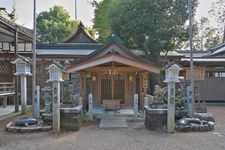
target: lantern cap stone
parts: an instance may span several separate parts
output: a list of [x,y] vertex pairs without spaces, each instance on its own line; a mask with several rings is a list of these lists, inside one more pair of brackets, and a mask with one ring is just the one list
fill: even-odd
[[60,69],[64,72],[66,68],[61,64],[60,63],[60,62],[53,60],[53,63],[51,64],[46,68],[47,70],[51,68],[52,67],[56,67]]
[[31,59],[29,57],[25,57],[21,55],[17,55],[19,56],[13,61],[10,63],[14,64],[19,63],[17,62],[22,61],[28,64],[32,65]]
[[179,70],[183,70],[183,68],[180,64],[175,61],[172,61],[170,62],[160,69],[163,71],[164,71],[173,66],[176,66]]

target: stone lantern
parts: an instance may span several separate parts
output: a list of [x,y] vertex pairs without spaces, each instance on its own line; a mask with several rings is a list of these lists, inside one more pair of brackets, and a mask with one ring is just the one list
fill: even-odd
[[53,108],[53,132],[56,133],[60,132],[60,82],[64,81],[63,80],[62,77],[62,73],[64,69],[64,67],[57,62],[54,61],[50,66],[45,69],[48,69],[49,77],[48,81],[46,82],[51,82],[53,83],[52,88]]
[[49,77],[48,81],[46,82],[56,82],[54,81],[58,82],[62,82],[63,81],[62,76],[63,72],[62,74],[63,67],[58,64],[55,62],[53,63],[48,67],[45,69],[48,69]]
[[17,57],[14,61],[10,62],[13,64],[16,64],[16,73],[15,71],[14,75],[23,76],[32,75],[30,71],[31,69],[31,60],[28,58],[24,57],[20,55],[18,55],[18,59]]
[[171,133],[175,132],[174,131],[175,123],[175,83],[181,82],[179,80],[179,71],[184,69],[181,66],[175,62],[171,62],[164,67],[161,69],[165,71],[165,75],[166,77],[164,81],[165,82],[168,84],[168,99],[167,104],[168,108],[167,117],[167,131]]
[[17,57],[14,61],[10,62],[13,64],[16,64],[16,73],[15,71],[14,75],[22,77],[21,78],[21,111],[22,113],[26,113],[27,111],[27,76],[32,75],[30,71],[31,70],[31,66],[32,64],[30,59],[20,55],[18,55],[18,59]]
[[174,64],[169,66],[170,67],[165,68],[165,73],[166,79],[162,82],[170,83],[168,82],[172,82],[176,83],[180,82],[179,79],[180,78],[179,75],[179,71],[184,69],[179,65],[175,63]]

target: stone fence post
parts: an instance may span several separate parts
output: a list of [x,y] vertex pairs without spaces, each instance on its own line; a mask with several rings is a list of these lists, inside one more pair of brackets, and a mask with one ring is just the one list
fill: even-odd
[[89,94],[88,97],[88,118],[91,120],[93,120],[93,94]]
[[136,120],[138,116],[138,94],[134,94],[134,120]]

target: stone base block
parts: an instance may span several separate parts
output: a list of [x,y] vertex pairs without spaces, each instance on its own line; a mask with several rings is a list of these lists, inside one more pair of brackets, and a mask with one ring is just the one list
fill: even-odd
[[161,115],[163,114],[159,115],[147,115],[146,113],[145,124],[146,128],[150,130],[165,129],[167,121],[167,115],[165,114]]
[[62,130],[71,131],[78,131],[81,127],[82,121],[82,117],[81,113],[62,113],[61,111],[60,122],[60,127]]

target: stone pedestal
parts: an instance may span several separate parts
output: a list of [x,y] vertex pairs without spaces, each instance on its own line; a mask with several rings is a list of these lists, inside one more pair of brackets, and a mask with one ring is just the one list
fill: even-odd
[[[156,108],[146,107],[145,105],[144,109],[145,113],[145,125],[147,129],[152,130],[165,130],[167,125],[167,113],[168,109],[166,108]],[[187,110],[175,110],[175,118],[182,118],[187,115]]]
[[21,110],[22,114],[25,114],[27,111],[27,79],[25,75],[22,75],[21,78]]
[[167,122],[167,109],[153,109],[148,107],[144,107],[145,111],[145,125],[147,129],[152,130],[165,130],[165,129]]
[[72,108],[60,108],[60,118],[61,116],[60,123],[60,127],[62,130],[73,131],[78,131],[80,129],[82,122],[82,114],[80,113],[82,113],[81,109],[82,111],[82,107],[80,104],[79,106]]

